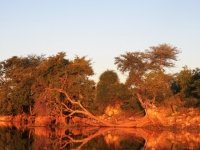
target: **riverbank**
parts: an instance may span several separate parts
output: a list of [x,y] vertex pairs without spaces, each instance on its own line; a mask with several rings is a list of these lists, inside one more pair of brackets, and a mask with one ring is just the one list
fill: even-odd
[[[175,130],[179,129],[196,130],[198,129],[200,132],[200,110],[196,109],[192,108],[194,109],[186,109],[171,113],[163,109],[149,109],[146,116],[137,118],[132,117],[118,116],[98,116],[98,118],[105,121],[110,123],[110,127],[139,127],[153,129],[153,128],[160,129],[166,129]],[[70,121],[70,124],[67,124],[67,121],[65,116],[33,116],[22,114],[14,116],[0,116],[0,127],[14,126],[18,128],[29,127],[48,127],[46,126],[55,127],[78,126],[103,126],[96,121],[88,118],[72,117]]]
[[59,116],[54,117],[52,116],[33,116],[22,114],[21,115],[11,116],[0,116],[0,127],[2,127],[13,126],[17,128],[30,127],[40,127],[55,126],[67,126],[67,124],[65,120],[65,117]]

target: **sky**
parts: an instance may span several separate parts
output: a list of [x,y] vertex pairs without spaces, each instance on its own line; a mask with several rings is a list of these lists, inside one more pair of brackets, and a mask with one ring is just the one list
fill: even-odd
[[[116,70],[114,63],[114,58],[128,51],[141,51],[147,49],[151,46],[155,46],[163,43],[167,43],[177,47],[181,52],[179,55],[175,70],[179,70],[186,65],[191,68],[200,67],[200,63],[199,59],[200,53],[200,0],[0,0],[0,62],[13,56],[25,56],[31,54],[42,55],[40,54],[54,55],[58,52],[62,51],[66,52],[68,58],[73,59],[76,55],[81,56],[87,56],[88,59],[92,59],[92,65],[95,72],[94,79],[98,80],[100,74],[108,69]],[[124,76],[120,74],[120,79],[124,80]]]

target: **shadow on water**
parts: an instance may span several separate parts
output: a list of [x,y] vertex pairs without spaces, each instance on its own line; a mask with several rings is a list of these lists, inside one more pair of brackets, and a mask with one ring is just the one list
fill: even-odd
[[65,149],[72,150],[70,149],[97,150],[124,150],[155,149],[200,149],[200,136],[198,132],[178,131],[179,132],[165,131],[154,131],[145,129],[137,128],[74,128],[66,128],[68,129],[60,128],[50,128],[38,127],[26,129],[17,129],[13,127],[8,128],[0,128],[0,149],[11,150],[31,150],[56,149]]

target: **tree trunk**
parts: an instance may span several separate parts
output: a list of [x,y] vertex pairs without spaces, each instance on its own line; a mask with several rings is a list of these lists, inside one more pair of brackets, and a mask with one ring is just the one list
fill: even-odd
[[136,93],[138,100],[139,101],[142,108],[144,109],[145,115],[147,115],[147,106],[144,101],[142,97],[139,93]]

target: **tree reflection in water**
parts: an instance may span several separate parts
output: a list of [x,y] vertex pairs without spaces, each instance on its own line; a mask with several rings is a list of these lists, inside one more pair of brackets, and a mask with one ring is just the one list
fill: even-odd
[[60,149],[65,149],[72,150],[70,149],[99,150],[104,150],[117,149],[121,150],[153,149],[200,149],[200,136],[197,131],[192,133],[185,131],[180,131],[176,133],[168,131],[153,131],[137,128],[100,128],[70,128],[66,129],[62,128],[53,128],[55,129],[39,127],[26,129],[17,129],[13,127],[11,128],[0,128],[0,149],[13,150],[25,150],[30,149],[36,150],[51,149],[55,150]]
[[30,135],[30,130],[25,129],[20,131],[19,131],[14,127],[10,128],[0,128],[0,149],[5,150],[25,150],[30,149],[34,141],[33,136]]

